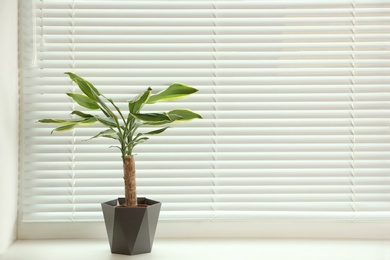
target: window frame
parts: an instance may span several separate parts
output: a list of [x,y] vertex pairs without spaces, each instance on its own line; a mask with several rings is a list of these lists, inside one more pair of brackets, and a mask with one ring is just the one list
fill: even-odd
[[[178,237],[190,235],[188,236],[200,237],[204,236],[217,237],[241,236],[248,237],[287,237],[291,236],[306,237],[333,237],[342,238],[346,237],[359,238],[390,238],[388,225],[390,221],[361,221],[347,220],[343,221],[339,220],[331,221],[265,221],[249,221],[245,222],[239,221],[225,221],[221,222],[207,221],[161,221],[157,236],[166,237]],[[34,235],[39,234],[38,237],[43,238],[52,238],[56,236],[60,237],[65,236],[73,238],[101,237],[103,235],[102,231],[102,223],[23,223],[19,218],[19,238],[33,238]],[[54,234],[56,229],[61,230],[59,235]],[[47,230],[48,232],[37,231],[38,229]],[[178,229],[178,232],[172,232],[172,229]],[[297,235],[298,230],[305,230]],[[54,224],[55,230],[47,227],[53,227]],[[282,225],[284,230],[279,230]]]

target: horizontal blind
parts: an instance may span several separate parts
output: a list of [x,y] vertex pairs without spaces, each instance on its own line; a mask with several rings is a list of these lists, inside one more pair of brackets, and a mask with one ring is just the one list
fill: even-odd
[[199,93],[185,100],[171,104],[163,103],[146,109],[151,112],[186,106],[200,113],[204,119],[173,127],[138,147],[136,153],[138,196],[145,196],[163,202],[161,219],[215,220],[220,219],[322,219],[375,220],[388,218],[390,214],[389,160],[390,156],[389,120],[390,88],[390,0],[288,1],[180,1],[33,0],[20,2],[21,13],[20,32],[23,39],[21,61],[22,103],[23,199],[23,221],[88,221],[101,220],[100,203],[124,195],[120,153],[108,147],[114,144],[107,140],[83,141],[103,130],[98,127],[79,128],[70,132],[50,135],[52,127],[35,123],[40,118],[66,118],[77,106],[63,93],[77,90],[63,72],[72,71],[88,79],[124,109],[127,101],[151,85],[157,91],[174,82],[180,82],[199,88]]

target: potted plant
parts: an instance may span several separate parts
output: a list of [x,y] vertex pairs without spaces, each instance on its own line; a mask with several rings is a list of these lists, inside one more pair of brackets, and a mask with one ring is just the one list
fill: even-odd
[[[151,251],[160,210],[161,203],[147,198],[137,198],[136,185],[136,172],[133,151],[134,147],[148,140],[148,136],[162,133],[174,122],[183,122],[202,117],[189,109],[175,109],[169,112],[155,113],[140,113],[145,104],[153,104],[159,102],[170,101],[183,98],[199,90],[180,83],[175,83],[158,93],[153,94],[150,87],[142,93],[128,102],[128,111],[124,114],[113,100],[103,95],[92,83],[73,73],[66,72],[72,81],[77,84],[82,93],[65,93],[82,107],[88,110],[101,111],[100,115],[91,114],[76,110],[70,112],[75,118],[65,119],[42,119],[37,122],[60,125],[51,132],[68,131],[80,126],[87,126],[97,123],[108,128],[90,138],[108,138],[116,140],[120,145],[116,146],[120,151],[123,164],[124,183],[125,197],[102,203],[102,208],[111,249],[111,253],[130,254],[128,255],[146,253]],[[152,130],[142,131],[143,126],[158,128]]]

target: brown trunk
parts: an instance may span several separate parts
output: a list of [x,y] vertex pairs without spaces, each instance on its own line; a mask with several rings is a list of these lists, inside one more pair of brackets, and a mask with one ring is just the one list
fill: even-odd
[[137,207],[137,203],[136,184],[136,174],[134,158],[133,156],[125,156],[123,166],[124,174],[125,196],[125,206],[128,207]]

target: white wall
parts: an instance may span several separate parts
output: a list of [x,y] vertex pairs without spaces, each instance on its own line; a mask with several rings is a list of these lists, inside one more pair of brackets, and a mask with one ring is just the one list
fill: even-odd
[[19,115],[18,110],[18,75],[17,52],[18,48],[17,25],[17,0],[0,0],[0,254],[2,254],[16,238],[17,201],[18,189],[18,119]]

